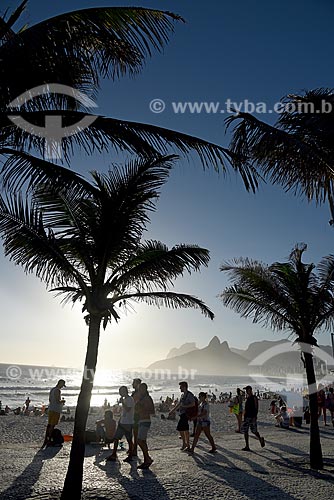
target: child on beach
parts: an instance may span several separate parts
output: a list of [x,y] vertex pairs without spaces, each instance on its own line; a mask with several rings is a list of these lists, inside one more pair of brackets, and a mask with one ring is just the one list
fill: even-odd
[[209,453],[214,453],[217,451],[215,443],[213,438],[210,432],[210,415],[209,404],[207,400],[207,393],[203,392],[199,392],[199,402],[197,424],[194,439],[191,448],[187,451],[192,454],[196,446],[200,435],[203,430],[204,433],[209,441],[211,445],[211,450],[209,450]]
[[96,429],[97,439],[103,441],[110,449],[110,445],[113,441],[116,430],[116,422],[113,417],[113,412],[110,410],[106,410],[104,415],[104,419],[102,419],[96,422]]
[[290,421],[290,416],[288,412],[287,413],[287,408],[284,406],[283,405],[280,409],[280,413],[275,417],[277,424],[276,422],[276,426],[286,429],[289,429]]

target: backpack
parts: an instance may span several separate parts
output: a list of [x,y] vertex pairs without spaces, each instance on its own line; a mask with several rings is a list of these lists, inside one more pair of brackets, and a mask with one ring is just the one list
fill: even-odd
[[198,415],[198,411],[199,403],[198,399],[195,395],[194,397],[195,401],[195,406],[187,408],[186,411],[186,413],[188,420],[192,420],[196,419]]
[[60,446],[63,444],[64,440],[64,438],[60,429],[56,428],[54,428],[51,435],[51,446]]
[[85,433],[85,443],[87,444],[94,443],[98,441],[97,437],[96,432],[95,430],[86,430]]

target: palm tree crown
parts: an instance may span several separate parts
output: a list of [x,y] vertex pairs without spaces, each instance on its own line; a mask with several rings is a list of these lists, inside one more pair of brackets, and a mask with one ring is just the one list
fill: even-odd
[[240,259],[230,263],[226,263],[221,266],[221,270],[229,273],[233,282],[232,286],[226,288],[221,295],[222,300],[225,305],[233,309],[243,317],[252,318],[254,323],[261,323],[276,330],[284,330],[296,335],[296,339],[302,352],[302,358],[306,371],[309,394],[309,402],[311,418],[310,433],[310,466],[315,469],[323,469],[323,461],[318,422],[318,411],[316,379],[313,362],[313,351],[312,346],[317,344],[315,333],[321,329],[330,330],[334,325],[334,255],[323,258],[318,265],[302,263],[302,256],[307,247],[303,244],[295,247],[292,251],[287,262],[268,265],[247,259]]
[[24,0],[8,19],[4,16],[0,18],[0,61],[1,103],[5,105],[26,90],[45,83],[61,83],[90,94],[98,88],[100,77],[116,78],[126,74],[136,74],[141,70],[147,57],[152,56],[152,50],[162,50],[174,28],[174,21],[182,21],[181,17],[173,13],[135,7],[97,7],[65,13],[43,21],[29,27],[24,25],[18,32],[13,31],[13,26],[25,10],[28,0]]
[[174,279],[186,272],[196,271],[209,262],[209,251],[194,245],[177,245],[170,249],[158,241],[142,241],[143,232],[149,219],[149,212],[155,209],[155,202],[159,195],[160,188],[167,179],[175,157],[159,157],[148,159],[136,159],[122,168],[116,166],[107,174],[91,173],[91,183],[75,172],[45,161],[35,159],[33,170],[28,155],[24,155],[25,162],[20,161],[18,169],[8,169],[4,181],[7,193],[7,197],[0,197],[0,234],[3,238],[5,254],[27,272],[33,272],[58,294],[65,294],[65,301],[84,301],[83,310],[88,327],[88,340],[83,378],[77,404],[69,466],[62,495],[63,499],[81,499],[85,440],[85,432],[97,360],[101,323],[105,328],[112,319],[119,321],[121,307],[125,308],[130,301],[141,301],[159,306],[197,308],[206,316],[213,320],[213,313],[201,300],[191,295],[170,291]]
[[309,200],[313,199],[320,204],[328,202],[332,220],[334,220],[334,189],[333,176],[334,170],[333,155],[334,133],[334,89],[319,88],[307,91],[302,95],[288,95],[282,99],[282,106],[276,122],[272,125],[262,121],[251,114],[242,112],[225,120],[228,126],[234,125],[233,135],[230,146],[231,151],[235,154],[234,158],[239,162],[249,161],[266,178],[273,183],[282,185],[284,189],[304,196]]
[[[159,154],[165,155],[173,151],[186,155],[194,151],[204,167],[211,166],[224,172],[231,167],[240,174],[247,190],[256,191],[258,177],[255,170],[248,164],[233,164],[233,155],[226,149],[204,140],[182,133],[156,126],[95,115],[74,97],[52,92],[51,84],[61,84],[94,97],[99,86],[100,78],[115,78],[138,73],[154,50],[162,50],[174,29],[174,23],[184,19],[170,12],[133,7],[94,8],[65,13],[15,32],[13,26],[26,7],[28,0],[23,0],[14,13],[8,19],[6,14],[0,17],[0,154],[14,155],[18,159],[18,152],[33,150],[43,157],[45,153],[45,137],[17,126],[10,118],[18,114],[27,122],[44,129],[46,116],[60,116],[64,127],[78,123],[84,116],[92,120],[91,125],[84,128],[77,127],[76,133],[63,139],[61,144],[63,157],[69,162],[75,146],[82,148],[88,153],[106,151],[112,146],[117,152],[124,151],[147,157]],[[43,86],[43,94],[31,100],[31,89]],[[23,93],[23,103],[19,106],[7,107]]]
[[21,265],[25,271],[34,273],[59,293],[65,294],[65,300],[83,300],[88,320],[91,314],[104,318],[104,325],[112,318],[118,320],[120,314],[115,305],[125,307],[128,302],[133,300],[174,307],[195,307],[212,319],[214,314],[200,300],[194,297],[169,291],[174,279],[187,271],[199,270],[200,266],[209,264],[209,252],[194,245],[177,245],[170,249],[158,241],[140,241],[148,220],[148,213],[155,208],[154,201],[158,198],[160,186],[166,181],[175,156],[146,160],[136,159],[123,168],[116,167],[107,174],[91,173],[92,183],[72,171],[42,160],[34,171],[34,187],[28,186],[29,195],[24,197],[16,192],[8,194],[6,198],[1,198],[0,221],[0,232],[3,236],[5,253],[17,264]]
[[226,288],[221,295],[224,304],[237,312],[243,317],[252,318],[254,323],[261,323],[274,329],[289,331],[297,335],[297,341],[306,343],[317,344],[313,336],[319,329],[331,330],[334,326],[334,255],[323,258],[316,268],[314,264],[306,264],[302,262],[302,256],[307,247],[304,243],[295,247],[290,254],[288,262],[276,263],[269,265],[247,259],[239,259],[231,263],[226,263],[221,266],[221,270],[229,273],[234,284]]

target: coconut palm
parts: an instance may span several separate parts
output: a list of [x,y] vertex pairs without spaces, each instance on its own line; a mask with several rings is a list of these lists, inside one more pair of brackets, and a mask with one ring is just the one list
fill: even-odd
[[153,50],[162,50],[174,28],[174,21],[182,21],[181,17],[170,12],[134,7],[96,7],[64,13],[30,26],[25,25],[15,32],[13,28],[28,5],[28,0],[23,0],[17,9],[9,16],[5,13],[0,19],[0,77],[1,93],[0,100],[2,108],[26,90],[43,84],[56,83],[67,85],[91,95],[95,94],[99,86],[100,78],[116,78],[126,75],[135,75],[141,71],[147,58],[151,56]]
[[318,423],[316,380],[313,363],[312,347],[317,345],[315,334],[321,330],[332,330],[334,325],[334,255],[323,258],[317,266],[302,262],[302,256],[307,247],[303,244],[295,247],[292,251],[287,262],[268,265],[260,262],[242,258],[222,265],[221,270],[229,274],[233,283],[222,292],[221,297],[224,305],[229,307],[245,318],[252,318],[254,323],[260,323],[275,330],[290,332],[296,336],[295,342],[299,343],[302,352],[309,390],[309,398],[311,418],[310,433],[310,466],[315,469],[323,469],[323,462]]
[[107,174],[91,172],[91,182],[71,170],[40,160],[39,166],[35,162],[33,183],[29,182],[29,167],[24,187],[28,189],[28,193],[16,190],[14,194],[6,185],[8,193],[6,198],[2,197],[0,204],[0,233],[3,239],[5,254],[27,272],[35,274],[66,301],[83,301],[83,309],[88,327],[88,343],[83,378],[76,409],[73,440],[68,471],[62,498],[79,499],[81,494],[85,440],[85,431],[97,358],[101,323],[105,329],[109,321],[119,321],[122,312],[133,301],[174,308],[196,308],[208,318],[213,319],[213,312],[199,299],[191,295],[170,291],[174,280],[185,272],[197,271],[209,263],[209,251],[194,245],[181,244],[170,248],[158,241],[142,241],[142,235],[149,220],[149,212],[154,210],[161,186],[166,182],[175,157],[159,157],[150,160],[136,159],[122,168],[116,166]]
[[[142,69],[146,60],[154,50],[162,50],[174,28],[175,23],[184,19],[173,13],[134,7],[92,8],[62,14],[29,27],[24,26],[19,30],[14,32],[14,26],[26,8],[28,0],[24,0],[11,16],[3,15],[0,19],[0,154],[18,151],[35,152],[43,156],[45,152],[45,137],[36,132],[36,125],[44,129],[46,116],[61,116],[63,127],[79,123],[84,116],[94,122],[83,128],[78,125],[75,134],[62,139],[62,154],[68,162],[75,146],[81,147],[88,153],[105,151],[111,146],[117,150],[149,156],[169,153],[171,147],[180,154],[196,153],[204,166],[214,165],[217,170],[231,168],[231,153],[226,149],[192,136],[156,126],[94,115],[83,98],[96,95],[101,78],[116,78],[126,75],[135,75]],[[256,172],[246,164],[240,166],[233,166],[240,174],[247,190],[255,190],[257,186]],[[13,115],[19,115],[27,122],[35,125],[35,135],[12,122]],[[73,96],[51,92],[50,84],[61,84],[73,89]],[[23,100],[9,109],[8,105],[25,92]],[[36,86],[43,95],[31,99],[32,91]],[[80,103],[77,98],[79,90],[85,94]]]
[[285,190],[304,196],[309,200],[313,199],[320,204],[328,202],[331,215],[331,225],[334,220],[334,185],[333,181],[334,167],[334,94],[333,89],[320,88],[308,91],[301,95],[290,94],[282,99],[278,117],[274,124],[267,123],[248,113],[240,112],[226,120],[228,127],[234,126],[230,149],[235,155],[237,162],[249,161],[264,177],[273,183],[282,185]]

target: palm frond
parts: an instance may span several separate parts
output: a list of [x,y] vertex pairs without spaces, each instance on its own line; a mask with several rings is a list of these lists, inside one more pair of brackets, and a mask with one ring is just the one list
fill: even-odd
[[[64,137],[62,141],[62,149],[67,162],[75,147],[80,147],[89,154],[106,151],[111,145],[117,152],[124,151],[144,157],[150,157],[159,154],[164,155],[174,152],[182,155],[189,160],[189,154],[196,154],[204,168],[213,166],[216,170],[225,173],[232,169],[240,175],[247,191],[255,192],[261,178],[254,167],[246,161],[237,160],[237,155],[232,151],[199,138],[168,129],[152,125],[97,116],[95,121],[85,129],[78,127],[77,133],[68,137]],[[45,155],[45,139],[29,133],[10,122],[6,113],[0,113],[0,147],[9,147],[20,150],[24,148],[27,151],[35,148],[41,155]],[[78,123],[85,117],[91,117],[95,116],[84,112],[63,110],[61,112],[64,127]],[[35,123],[39,126],[44,127],[46,113],[51,116],[60,114],[51,110],[46,112],[23,112],[19,114],[28,122]]]
[[21,191],[24,187],[28,193],[36,189],[39,185],[44,186],[46,184],[57,192],[65,189],[69,190],[75,190],[78,196],[84,195],[88,195],[96,191],[92,184],[87,181],[78,173],[64,167],[21,151],[9,148],[0,148],[0,154],[7,158],[0,172],[2,185],[3,189],[12,192]]
[[319,284],[323,290],[329,290],[327,289],[334,290],[334,255],[330,255],[325,257],[317,264],[316,268],[319,279]]
[[[282,286],[278,270],[260,262],[242,258],[233,260],[231,263],[224,263],[219,270],[228,272],[231,280],[235,285],[225,290],[221,295],[224,304],[234,309],[236,307],[238,312],[245,317],[252,317],[254,324],[258,322],[267,326],[271,324],[274,329],[278,329],[286,328],[288,325],[295,326],[293,304],[288,290]],[[244,300],[244,311],[242,304]]]
[[287,262],[277,262],[269,266],[247,259],[240,259],[231,264],[227,263],[221,267],[221,271],[227,271],[230,275],[233,285],[225,289],[221,295],[224,305],[228,306],[245,318],[252,318],[253,322],[268,326],[276,330],[289,330],[298,336],[296,340],[316,345],[314,334],[321,329],[331,329],[334,324],[334,285],[333,281],[334,263],[333,257],[323,259],[317,269],[314,264],[305,264],[302,260],[303,254],[307,247],[305,244],[298,244],[293,249]]
[[276,330],[289,329],[293,326],[289,317],[285,315],[280,306],[276,306],[273,302],[269,302],[265,293],[262,298],[259,294],[254,294],[252,290],[245,289],[236,285],[234,286],[228,287],[222,292],[220,296],[224,305],[232,309],[244,318],[251,318],[253,323],[258,323],[265,327],[270,327]]
[[3,238],[5,255],[9,257],[15,264],[22,266],[25,272],[34,274],[49,285],[66,284],[73,281],[79,281],[82,286],[84,286],[84,282],[79,273],[66,258],[62,252],[52,231],[46,232],[43,223],[42,213],[37,206],[33,203],[29,206],[28,202],[19,195],[8,196],[6,201],[3,197],[0,197],[0,234]]
[[175,246],[170,249],[165,245],[157,241],[146,241],[138,247],[137,251],[119,268],[114,269],[112,274],[105,287],[110,290],[114,289],[121,290],[135,285],[142,289],[152,291],[154,287],[158,286],[165,290],[173,284],[173,280],[182,275],[186,270],[189,274],[193,271],[198,271],[202,265],[207,266],[209,261],[209,251],[194,245],[187,245],[183,244]]
[[[237,159],[246,158],[268,179],[273,183],[282,185],[285,190],[304,196],[309,200],[314,199],[317,203],[321,204],[327,201],[334,220],[334,169],[333,156],[334,124],[334,94],[332,89],[318,89],[307,92],[302,96],[290,95],[283,99],[283,103],[286,108],[281,114],[274,125],[270,125],[247,113],[241,113],[227,119],[227,127],[238,121],[233,130],[233,135],[230,147],[235,154]],[[328,104],[329,111],[322,110]]]
[[214,314],[201,300],[196,297],[186,294],[162,291],[162,292],[139,293],[129,294],[125,294],[118,297],[116,301],[126,301],[130,299],[140,302],[144,302],[150,305],[154,305],[159,308],[163,306],[174,309],[185,308],[192,308],[199,309],[202,314],[212,320],[214,319]]
[[[116,78],[127,73],[135,74],[140,71],[147,57],[151,56],[152,50],[161,50],[167,42],[174,29],[174,21],[183,21],[181,17],[169,12],[133,7],[99,7],[79,10],[59,15],[41,22],[8,39],[0,48],[0,67],[1,95],[5,94],[7,103],[27,89],[46,83],[61,83],[86,91],[98,86],[99,76]],[[19,65],[14,61],[20,61]]]
[[[85,295],[82,289],[77,287],[65,286],[63,287],[59,287],[53,288],[49,290],[50,292],[55,293],[56,296],[61,296],[63,297],[61,302],[64,304],[71,303],[74,305],[77,301],[82,301],[85,297]],[[84,312],[85,308],[84,306],[82,312]]]
[[28,2],[28,0],[23,0],[21,3],[10,16],[7,21],[3,18],[0,18],[1,19],[0,28],[0,48],[4,41],[5,41],[13,37],[16,34],[12,31],[12,27],[22,14],[25,9],[26,5]]

